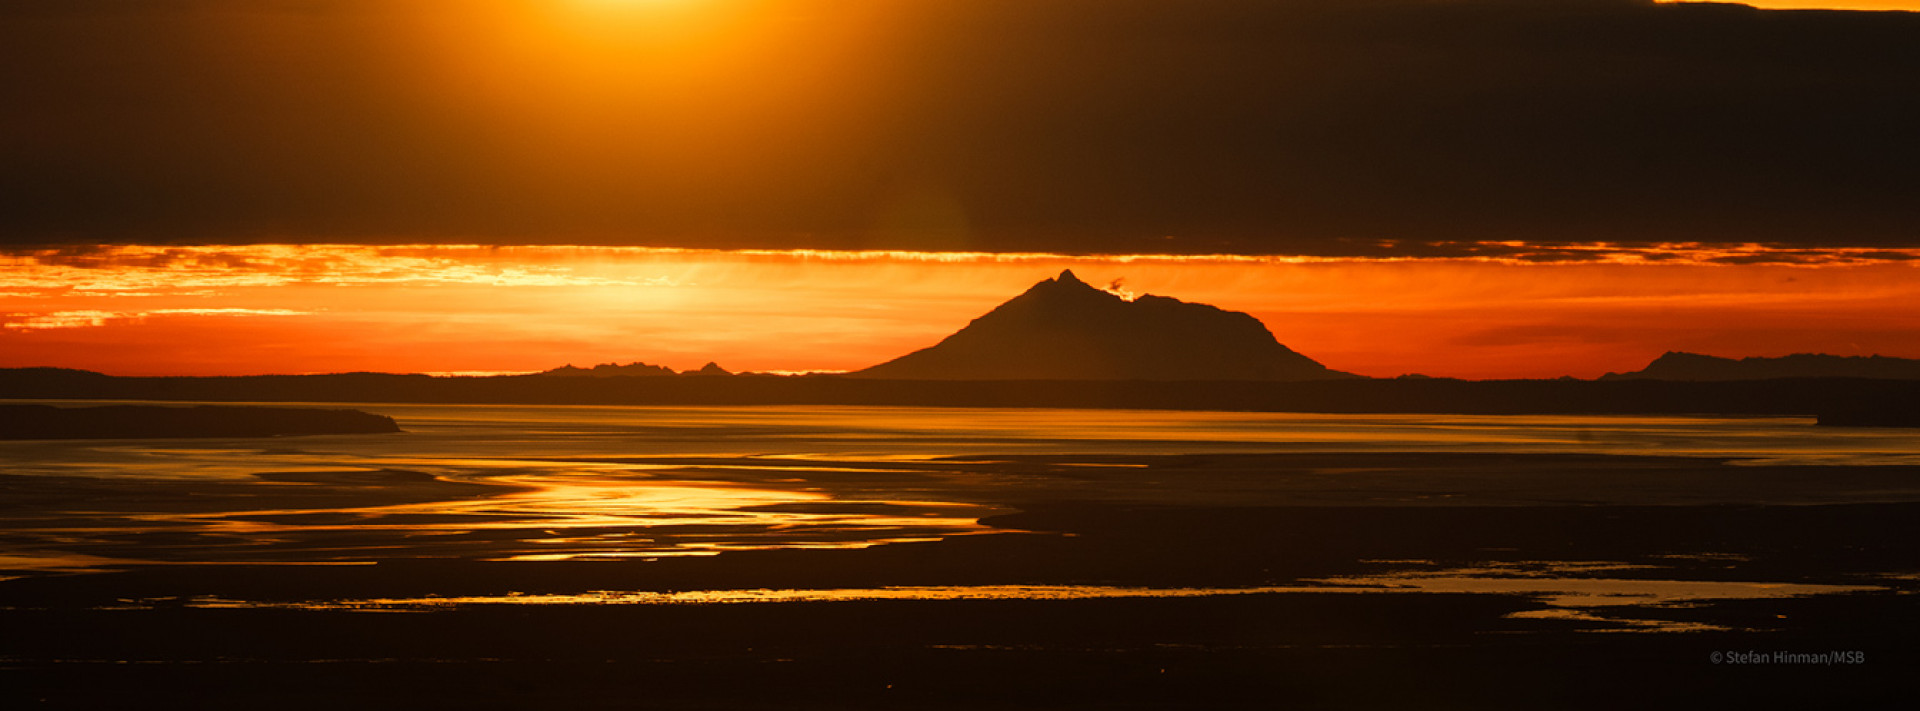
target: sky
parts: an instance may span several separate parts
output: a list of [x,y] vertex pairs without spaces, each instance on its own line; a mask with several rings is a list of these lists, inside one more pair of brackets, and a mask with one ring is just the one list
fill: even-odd
[[[386,371],[515,371],[612,361],[790,371],[859,368],[926,345],[1062,267],[1101,282],[1254,313],[1286,344],[1333,367],[1375,376],[1548,377],[1633,369],[1668,349],[1738,356],[1815,352],[1920,356],[1919,320],[1901,307],[1920,240],[1920,140],[1920,13],[1795,10],[1629,0],[291,0],[15,0],[0,7],[0,367],[54,364],[130,374]],[[1920,5],[1856,0],[1811,6],[1852,10],[1917,9]]]
[[1507,244],[1501,255],[1435,259],[1140,255],[1091,257],[1036,253],[972,253],[691,250],[629,247],[258,245],[219,247],[132,246],[38,251],[0,259],[0,367],[56,364],[124,375],[184,375],[382,371],[482,374],[641,361],[688,371],[713,360],[734,371],[831,371],[863,368],[933,344],[1001,302],[1064,269],[1125,297],[1150,292],[1254,314],[1287,345],[1336,369],[1384,378],[1409,373],[1468,378],[1591,376],[1637,369],[1667,350],[1743,355],[1920,353],[1920,284],[1912,266],[1920,251],[1802,250],[1686,246],[1538,248]]

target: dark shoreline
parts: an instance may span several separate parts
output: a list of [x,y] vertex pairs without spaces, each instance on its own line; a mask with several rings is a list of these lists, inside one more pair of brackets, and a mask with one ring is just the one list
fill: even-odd
[[84,399],[169,401],[712,406],[771,405],[1129,409],[1333,413],[1684,415],[1816,417],[1833,413],[1866,413],[1877,418],[1911,416],[1920,401],[1920,381],[1843,378],[1810,378],[1749,381],[1551,380],[1354,379],[1294,382],[1177,381],[896,381],[827,376],[762,376],[565,378],[536,376],[462,377],[365,373],[215,377],[119,377],[65,368],[0,369],[0,399]]
[[349,409],[212,406],[175,407],[142,405],[121,405],[62,407],[40,404],[0,404],[0,440],[248,438],[338,434],[377,434],[401,432],[396,422],[390,417]]

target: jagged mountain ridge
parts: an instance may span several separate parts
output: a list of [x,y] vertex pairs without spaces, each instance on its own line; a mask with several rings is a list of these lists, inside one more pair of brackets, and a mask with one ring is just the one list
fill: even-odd
[[589,369],[578,368],[570,364],[557,368],[535,374],[540,376],[559,377],[628,377],[691,376],[733,375],[715,362],[708,362],[701,369],[678,372],[669,367],[638,362],[626,365],[611,363],[597,365]]
[[1357,377],[1327,368],[1279,343],[1260,321],[1248,314],[1149,294],[1130,300],[1086,284],[1068,270],[1031,288],[980,317],[936,345],[848,375],[854,377],[903,380],[1313,380]]
[[635,362],[627,365],[612,363],[601,364],[588,368],[578,368],[570,364],[561,367],[538,373],[537,375],[559,377],[644,377],[669,376],[677,374],[674,370],[665,366],[654,365],[641,362]]

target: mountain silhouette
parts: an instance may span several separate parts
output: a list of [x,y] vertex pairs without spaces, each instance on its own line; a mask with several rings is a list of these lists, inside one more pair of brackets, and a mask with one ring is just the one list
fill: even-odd
[[538,376],[555,377],[594,377],[598,378],[621,377],[688,376],[724,376],[734,374],[713,362],[709,362],[699,369],[676,373],[672,368],[640,362],[636,362],[626,365],[620,365],[612,363],[597,365],[590,369],[576,368],[572,364],[534,374]]
[[1818,354],[1796,354],[1783,357],[1753,357],[1733,359],[1683,352],[1668,352],[1653,361],[1643,370],[1626,373],[1607,373],[1601,380],[1682,380],[1705,381],[1759,380],[1781,378],[1827,378],[1840,377],[1907,380],[1920,379],[1920,360],[1878,356],[1865,357]]
[[1148,294],[1131,300],[1083,283],[1069,270],[1038,284],[980,317],[936,345],[848,375],[855,377],[901,380],[1242,380],[1291,381],[1358,377],[1327,368],[1279,343],[1260,321],[1247,314]]
[[697,370],[684,372],[680,375],[709,376],[727,376],[733,374],[715,363],[710,361],[701,368]]
[[570,364],[554,369],[541,372],[536,375],[559,377],[623,377],[632,376],[643,377],[676,375],[675,371],[668,367],[648,364],[641,362],[636,362],[626,365],[611,363],[597,365],[590,369],[577,368]]

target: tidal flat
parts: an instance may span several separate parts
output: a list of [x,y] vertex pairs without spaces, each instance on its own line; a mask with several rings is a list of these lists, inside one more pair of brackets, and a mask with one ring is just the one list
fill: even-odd
[[1892,692],[1920,637],[1920,444],[1899,430],[1816,428],[1806,419],[1356,415],[907,408],[667,408],[363,405],[400,422],[405,433],[256,440],[8,442],[0,482],[0,691],[10,708],[121,708],[162,697],[203,707],[546,708],[1129,708],[1253,706],[1602,707],[1660,696],[1701,702],[1875,699]]

